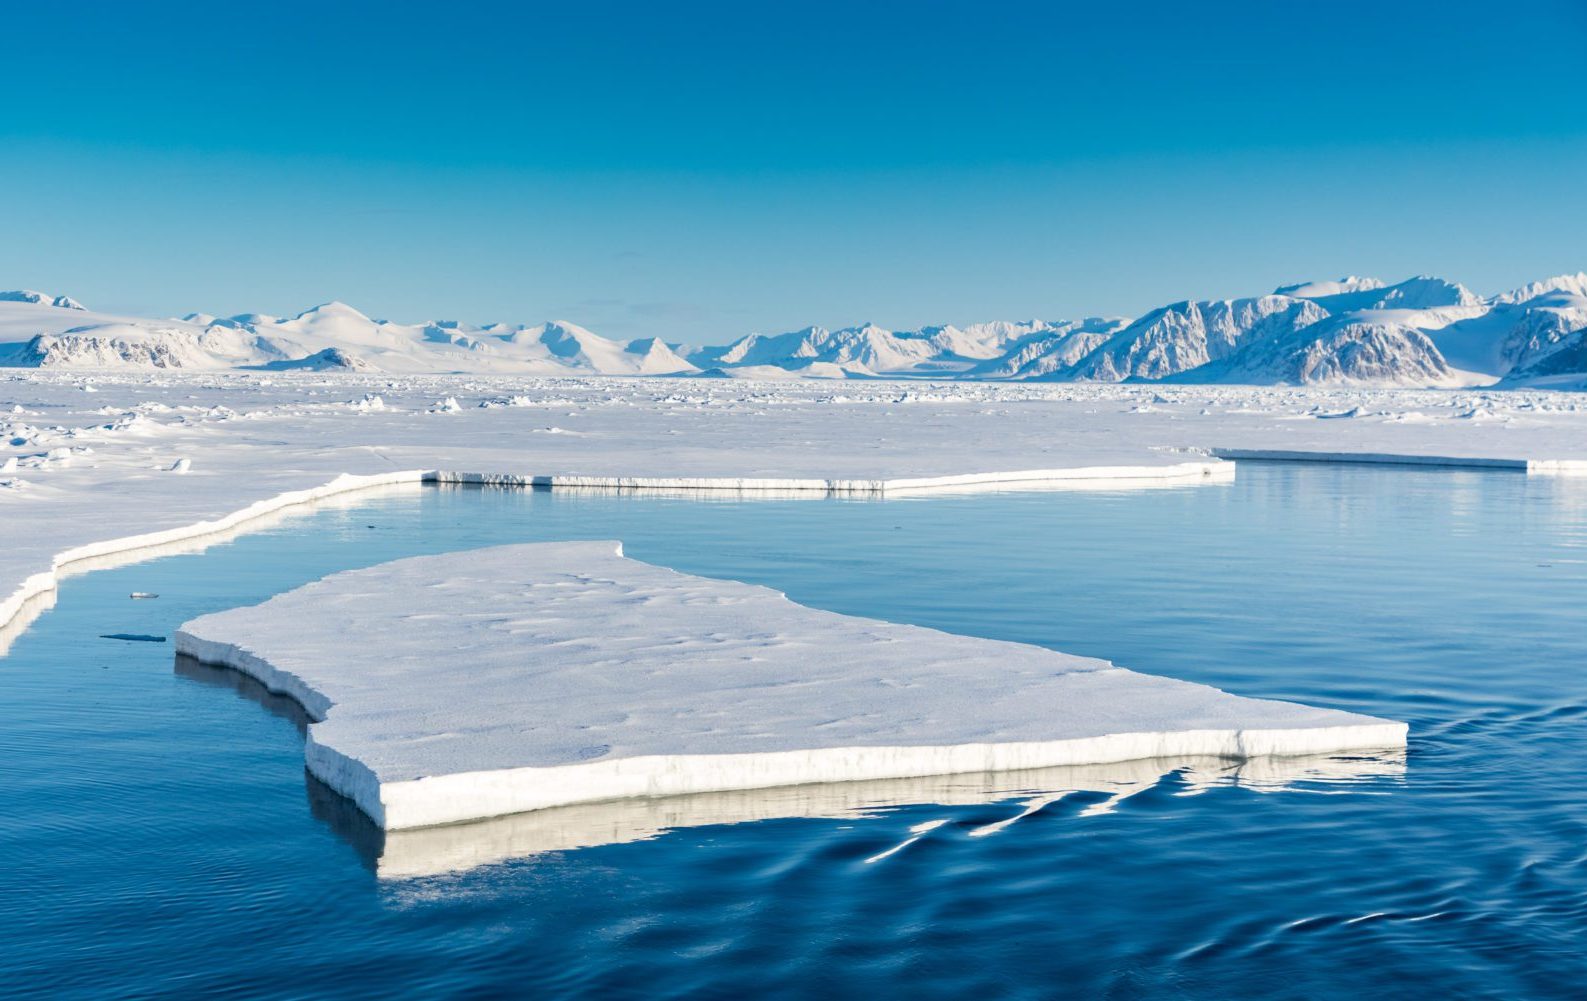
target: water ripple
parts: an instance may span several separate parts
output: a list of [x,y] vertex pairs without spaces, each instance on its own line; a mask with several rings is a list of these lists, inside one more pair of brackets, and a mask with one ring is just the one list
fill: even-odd
[[[699,503],[626,497],[459,489],[320,515],[209,551],[67,580],[58,601],[0,662],[0,765],[8,799],[0,817],[0,981],[11,996],[279,996],[922,997],[1576,997],[1587,976],[1587,789],[1577,772],[1587,756],[1587,635],[1580,618],[1587,587],[1587,485],[1494,474],[1257,465],[1226,486],[1132,494],[1041,494],[857,503]],[[928,787],[819,789],[615,807],[408,836],[384,836],[302,774],[301,719],[230,678],[177,669],[160,645],[87,641],[107,631],[159,635],[194,614],[245,603],[328,572],[412,554],[504,542],[620,536],[631,554],[690,572],[763,582],[820,607],[1049,646],[1258,696],[1309,701],[1410,720],[1413,739],[1404,760],[1330,760],[1283,768],[1202,761],[1152,763],[1129,773],[957,780]],[[159,592],[160,602],[128,602],[131,591]]]

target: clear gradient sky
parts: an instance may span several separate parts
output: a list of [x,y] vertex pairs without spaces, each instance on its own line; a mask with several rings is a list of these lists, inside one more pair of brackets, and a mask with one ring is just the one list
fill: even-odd
[[335,297],[387,319],[575,320],[610,336],[717,342],[748,332],[871,321],[895,328],[981,319],[1133,314],[1174,299],[1251,294],[1302,278],[1439,273],[1486,292],[1587,265],[1587,0],[1467,2],[812,3],[313,3],[59,3],[7,4],[0,145],[0,285],[72,294],[98,309],[146,314],[292,312]]

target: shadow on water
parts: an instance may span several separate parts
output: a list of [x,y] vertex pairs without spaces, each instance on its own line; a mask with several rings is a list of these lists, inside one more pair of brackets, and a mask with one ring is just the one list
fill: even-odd
[[[1189,756],[989,773],[970,773],[867,781],[820,783],[662,797],[645,797],[557,807],[474,822],[395,831],[382,830],[350,800],[304,771],[310,813],[353,847],[365,867],[382,879],[403,879],[446,874],[543,854],[650,840],[681,829],[797,818],[858,819],[892,808],[916,805],[968,806],[1010,802],[1022,808],[1011,816],[974,829],[970,837],[995,834],[1021,819],[1072,797],[1083,801],[1077,817],[1104,815],[1132,796],[1172,783],[1175,795],[1191,795],[1218,787],[1237,787],[1259,792],[1280,792],[1308,785],[1338,785],[1405,776],[1405,754],[1399,749],[1379,753],[1227,759],[1210,756]],[[177,655],[174,670],[181,677],[234,692],[289,720],[304,737],[312,720],[295,699],[273,692],[244,673]]]
[[386,850],[387,833],[377,825],[350,799],[338,793],[315,777],[304,768],[306,798],[311,816],[328,827],[352,847],[359,860],[368,871],[377,876],[380,872],[380,861]]
[[186,654],[178,654],[174,659],[174,672],[180,677],[212,687],[232,690],[241,697],[260,705],[273,714],[291,721],[301,737],[306,735],[311,718],[297,701],[283,694],[272,692],[257,680],[241,672],[228,668],[206,664]]

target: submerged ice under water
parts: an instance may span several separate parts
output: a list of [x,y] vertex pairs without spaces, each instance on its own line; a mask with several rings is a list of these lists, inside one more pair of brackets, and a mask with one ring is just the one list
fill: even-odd
[[[883,501],[671,499],[632,495],[435,488],[323,510],[209,550],[66,579],[52,608],[0,660],[0,764],[8,799],[0,820],[0,982],[8,993],[306,995],[581,993],[606,995],[1227,996],[1574,996],[1587,974],[1587,792],[1577,774],[1587,748],[1587,483],[1490,473],[1243,463],[1234,484],[1126,493],[1028,493]],[[1053,647],[1256,696],[1286,698],[1408,720],[1413,728],[1406,762],[1340,763],[1333,774],[1284,775],[1188,761],[1087,780],[1029,777],[991,788],[970,779],[907,790],[812,790],[564,821],[565,850],[532,854],[544,830],[386,846],[305,778],[291,708],[231,696],[232,677],[173,667],[170,645],[99,638],[164,634],[193,615],[251,602],[339,569],[467,546],[559,538],[621,538],[630,555],[690,572],[769,584],[812,606]],[[445,851],[477,867],[394,879],[440,868]],[[1077,792],[1042,797],[1043,781]]]

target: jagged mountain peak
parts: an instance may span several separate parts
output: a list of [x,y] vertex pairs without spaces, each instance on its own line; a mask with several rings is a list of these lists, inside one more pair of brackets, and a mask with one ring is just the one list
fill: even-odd
[[8,291],[0,291],[0,302],[13,302],[49,306],[57,308],[86,311],[86,306],[71,297],[63,295],[52,295],[34,290],[20,289]]
[[612,375],[722,374],[752,378],[870,378],[1235,381],[1423,385],[1469,385],[1561,379],[1587,358],[1587,271],[1547,278],[1483,300],[1457,282],[1424,274],[1392,284],[1360,275],[1281,286],[1272,293],[1243,298],[1182,300],[1147,311],[1135,319],[1095,317],[1073,321],[996,321],[890,329],[871,321],[834,329],[813,325],[783,333],[746,335],[729,344],[686,348],[650,336],[614,341],[569,320],[475,326],[455,319],[406,324],[374,319],[335,299],[286,319],[250,313],[224,318],[194,312],[178,321],[97,314],[39,292],[0,293],[0,364],[72,367],[267,368],[278,370],[364,370],[397,373],[441,372]]
[[1562,292],[1574,295],[1587,297],[1587,271],[1580,271],[1574,274],[1562,274],[1526,284],[1518,288],[1494,297],[1494,302],[1507,304],[1524,303],[1555,292]]
[[1331,281],[1310,281],[1280,287],[1274,290],[1274,294],[1309,299],[1385,288],[1386,283],[1377,278],[1350,275]]

